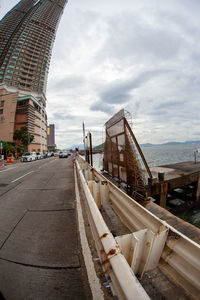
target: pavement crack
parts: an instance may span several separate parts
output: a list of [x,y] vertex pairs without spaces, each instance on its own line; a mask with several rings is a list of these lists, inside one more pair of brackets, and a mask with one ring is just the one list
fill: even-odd
[[4,241],[2,245],[0,246],[0,250],[1,250],[7,241],[14,231],[18,225],[24,217],[26,215],[27,211],[27,209],[25,212],[19,220],[15,225],[7,237]]
[[11,185],[9,183],[8,186],[9,188],[11,186],[11,188],[10,188],[4,192],[0,194],[0,197],[4,196],[4,195],[17,187],[18,184],[19,186],[20,182],[16,183],[16,185],[12,187]]
[[57,266],[48,266],[38,265],[34,265],[26,263],[23,263],[7,259],[3,258],[0,257],[0,260],[12,263],[23,266],[28,267],[44,269],[59,270],[77,269],[79,269],[82,267],[80,265],[72,266],[65,266],[61,267]]

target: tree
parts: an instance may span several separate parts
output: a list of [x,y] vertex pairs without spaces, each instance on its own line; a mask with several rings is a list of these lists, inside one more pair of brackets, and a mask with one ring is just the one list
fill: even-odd
[[13,137],[14,140],[20,142],[18,143],[17,143],[19,148],[19,144],[21,143],[24,148],[25,149],[27,145],[31,143],[34,139],[34,136],[28,133],[28,128],[25,126],[24,126],[19,129],[20,130],[15,130]]
[[15,148],[13,143],[4,141],[1,140],[0,142],[1,142],[3,147],[2,150],[2,154],[4,154],[5,158],[6,158],[8,154],[12,154],[12,156],[15,152]]

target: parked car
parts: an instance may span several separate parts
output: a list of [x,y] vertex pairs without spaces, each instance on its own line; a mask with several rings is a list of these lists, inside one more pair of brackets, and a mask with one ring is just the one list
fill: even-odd
[[43,153],[41,152],[36,152],[36,159],[39,160],[43,158]]
[[29,162],[37,159],[36,156],[36,152],[26,152],[26,153],[22,155],[21,160],[23,162]]
[[64,151],[61,151],[59,154],[59,158],[67,158],[68,156],[68,152]]
[[47,158],[47,152],[43,152],[43,158]]
[[47,157],[51,157],[51,152],[47,152]]

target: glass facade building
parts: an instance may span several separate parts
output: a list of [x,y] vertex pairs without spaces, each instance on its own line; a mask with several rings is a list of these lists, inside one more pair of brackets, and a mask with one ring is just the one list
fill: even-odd
[[[37,110],[33,104],[32,114],[36,110],[36,116],[40,112],[43,123],[47,120],[45,109],[46,105],[46,93],[47,79],[53,44],[55,37],[57,28],[65,6],[68,0],[22,0],[4,16],[0,22],[0,101],[4,101],[5,106],[7,108],[3,95],[10,93],[18,93],[18,97],[15,110],[16,112],[18,107],[22,105],[20,103],[23,96],[26,96],[27,104],[36,103],[30,99],[35,98],[39,103]],[[40,125],[34,126],[34,117],[27,116],[27,125],[30,133],[39,135],[43,132],[42,136],[46,139],[43,131],[36,129]],[[6,111],[4,118],[0,118],[0,127],[2,122],[6,123],[6,119],[10,113]],[[20,126],[20,119],[17,115],[17,124],[14,124],[13,131]],[[27,107],[26,112],[31,111]],[[0,139],[2,134],[0,128]],[[30,98],[28,102],[27,97]]]

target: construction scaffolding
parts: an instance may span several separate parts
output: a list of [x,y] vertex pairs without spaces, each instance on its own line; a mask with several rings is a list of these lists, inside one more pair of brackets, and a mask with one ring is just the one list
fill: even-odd
[[104,157],[103,166],[105,171],[122,182],[126,183],[128,187],[131,191],[132,196],[138,201],[143,200],[145,196],[146,198],[145,181],[138,156],[140,155],[150,179],[152,176],[150,170],[145,159],[141,149],[135,137],[127,120],[126,115],[127,115],[124,109],[122,109],[109,120],[105,124],[106,135],[106,139],[104,147]]

